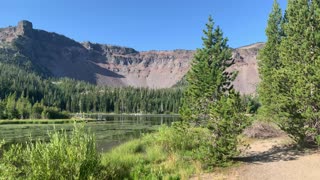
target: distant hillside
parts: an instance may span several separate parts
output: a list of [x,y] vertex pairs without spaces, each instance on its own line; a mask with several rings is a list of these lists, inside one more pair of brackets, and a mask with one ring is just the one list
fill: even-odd
[[[189,69],[194,52],[189,50],[157,51],[153,51],[139,52],[131,48],[99,44],[88,42],[80,43],[73,40],[62,35],[41,30],[33,29],[32,23],[27,21],[20,21],[16,27],[0,28],[0,61],[13,64],[17,64],[44,76],[59,77],[67,77],[85,81],[99,85],[116,86],[118,87],[125,86],[159,88],[167,88],[173,86],[182,79]],[[235,49],[233,53],[237,63],[229,69],[232,70],[239,70],[239,75],[235,82],[235,88],[244,94],[251,94],[255,92],[257,83],[259,82],[256,57],[258,51],[263,45],[263,43],[259,43],[248,46]]]

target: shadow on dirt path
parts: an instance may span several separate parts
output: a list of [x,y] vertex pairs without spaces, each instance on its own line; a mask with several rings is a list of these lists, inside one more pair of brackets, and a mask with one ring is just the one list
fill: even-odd
[[318,152],[318,149],[315,147],[310,147],[302,150],[298,150],[296,146],[292,145],[287,145],[283,146],[274,146],[268,150],[263,152],[248,152],[245,156],[234,158],[235,161],[238,161],[248,163],[264,163],[282,161],[288,161],[297,160],[299,157],[313,154]]
[[307,148],[299,151],[296,146],[294,146],[290,138],[282,136],[277,138],[269,139],[257,139],[250,143],[250,149],[245,149],[241,156],[234,158],[234,160],[240,162],[238,166],[219,171],[215,170],[213,173],[207,173],[192,177],[191,179],[213,180],[217,179],[236,180],[284,180],[288,179],[293,180],[299,180],[303,179],[310,180],[320,180],[320,149],[316,148]]

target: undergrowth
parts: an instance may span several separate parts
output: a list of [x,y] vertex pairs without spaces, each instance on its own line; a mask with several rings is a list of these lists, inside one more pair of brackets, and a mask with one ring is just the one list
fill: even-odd
[[98,178],[100,170],[100,156],[96,150],[95,137],[90,132],[86,132],[83,125],[76,125],[70,136],[65,130],[60,131],[56,131],[53,133],[48,133],[50,142],[45,142],[38,140],[33,140],[31,139],[24,144],[14,144],[7,150],[3,150],[0,160],[0,179],[87,179]]
[[192,175],[200,175],[202,172],[211,170],[213,167],[222,166],[217,159],[216,153],[217,149],[214,145],[214,137],[209,129],[200,127],[191,126],[187,123],[174,123],[171,127],[163,126],[155,133],[145,135],[139,139],[133,140],[123,144],[104,154],[99,154],[96,149],[95,138],[90,132],[86,131],[83,124],[76,124],[71,134],[64,131],[55,131],[49,134],[49,142],[37,140],[30,140],[23,144],[14,144],[9,147],[1,149],[1,142],[0,145],[0,179],[106,179],[187,179]]

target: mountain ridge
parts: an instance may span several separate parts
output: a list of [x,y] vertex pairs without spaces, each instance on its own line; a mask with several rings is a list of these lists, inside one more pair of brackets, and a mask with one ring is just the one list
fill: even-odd
[[[181,49],[171,50],[164,50],[138,51],[133,48],[88,42],[78,42],[63,35],[42,30],[34,29],[31,22],[24,20],[19,22],[17,26],[4,28],[0,28],[0,49],[4,50],[9,47],[13,47],[24,57],[30,61],[32,66],[34,66],[48,76],[57,77],[68,77],[73,79],[86,81],[94,84],[120,87],[127,86],[157,88],[169,88],[173,86],[182,79],[190,67],[192,58],[195,52],[194,50],[185,50]],[[239,71],[239,75],[234,83],[236,90],[243,94],[251,94],[255,93],[256,86],[259,81],[257,70],[257,61],[256,59],[259,48],[263,47],[263,43],[250,45],[241,47],[233,50],[233,56],[237,62],[228,70],[235,70]]]

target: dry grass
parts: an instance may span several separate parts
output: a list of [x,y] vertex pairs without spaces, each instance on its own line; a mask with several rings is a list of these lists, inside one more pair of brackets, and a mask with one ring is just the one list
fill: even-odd
[[248,137],[251,138],[263,139],[279,137],[285,134],[284,133],[284,132],[279,129],[274,123],[270,123],[258,121],[256,121],[249,127],[245,129],[243,134]]

